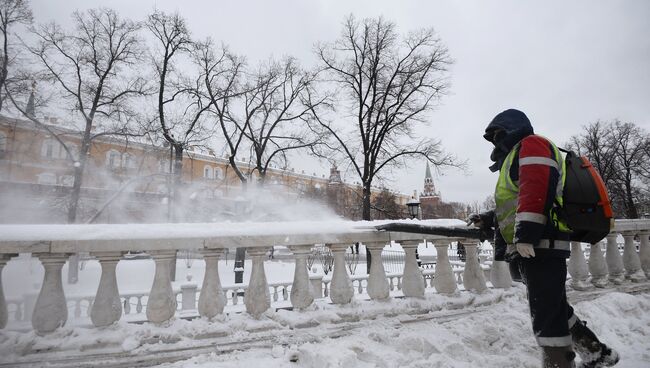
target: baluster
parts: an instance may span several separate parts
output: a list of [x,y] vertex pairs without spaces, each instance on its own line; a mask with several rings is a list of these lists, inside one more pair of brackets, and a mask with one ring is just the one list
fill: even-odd
[[389,276],[388,279],[389,291],[394,291],[395,287],[394,282],[394,276]]
[[82,299],[76,299],[78,300],[73,300],[75,306],[74,313],[74,318],[77,319],[81,317],[81,303]]
[[402,277],[401,286],[398,278],[398,289],[402,290],[404,295],[408,297],[423,297],[424,295],[425,284],[423,282],[423,277],[422,272],[418,266],[416,256],[416,250],[420,241],[402,241],[401,245],[405,253],[405,258],[404,271]]
[[[20,321],[23,320],[23,315],[22,310],[23,312],[24,303],[20,302],[16,303],[16,310],[14,316],[16,317],[14,317],[16,321]],[[0,318],[0,329],[5,327],[2,324],[1,317]],[[1,267],[0,269],[0,274],[1,272]],[[0,284],[0,289],[1,287],[1,282]],[[5,320],[5,324],[6,326],[6,322]],[[1,299],[0,301],[1,303]]]
[[289,286],[287,286],[285,285],[282,290],[283,290],[282,292],[283,300],[286,301],[289,299]]
[[333,244],[328,245],[332,252],[334,257],[334,263],[331,284],[329,287],[330,298],[334,304],[346,304],[350,302],[354,294],[354,291],[351,280],[347,272],[347,269],[345,261],[345,252],[348,247],[346,244]]
[[151,291],[147,303],[146,313],[147,319],[151,322],[159,324],[169,320],[174,316],[177,308],[177,302],[175,293],[172,289],[170,275],[170,267],[175,266],[171,264],[177,251],[158,251],[150,253],[154,260],[155,264],[155,275]]
[[274,303],[278,301],[278,288],[279,286],[275,285],[277,286],[273,286],[273,290],[274,290],[272,298]]
[[[6,301],[4,294],[2,282],[2,271],[9,259],[9,255],[0,255],[0,329],[4,329],[6,327],[8,320],[8,311]],[[16,307],[19,309],[19,306]]]
[[63,266],[68,258],[68,254],[39,254],[38,256],[45,270],[44,279],[34,309],[32,317],[32,325],[38,334],[43,334],[51,332],[65,324],[68,317],[68,312],[67,305],[62,285],[61,271]]
[[646,278],[644,274],[641,270],[641,265],[638,253],[637,253],[635,244],[634,243],[634,238],[635,234],[627,232],[623,234],[625,242],[624,249],[623,260],[625,271],[625,277],[633,282],[637,282],[644,281]]
[[[311,305],[314,299],[314,292],[310,282],[307,267],[307,259],[311,251],[311,245],[301,245],[299,246],[293,246],[289,248],[293,252],[295,260],[295,268],[291,294],[291,302],[293,307],[299,309],[303,309]],[[284,296],[284,300],[286,300],[286,288],[285,286]]]
[[509,289],[512,285],[512,280],[509,269],[509,265],[503,260],[495,260],[495,252],[492,252],[492,260],[493,260],[490,273],[490,280],[494,288],[498,288]]
[[116,267],[121,257],[121,253],[117,252],[103,252],[94,254],[100,263],[102,271],[98,288],[96,293],[95,300],[91,308],[89,304],[90,317],[93,323],[96,327],[108,326],[119,320],[122,314],[122,307],[119,294],[116,277]]
[[123,305],[124,314],[130,314],[131,312],[130,297],[126,296],[128,297],[125,297]]
[[432,285],[438,293],[445,294],[451,294],[457,291],[457,285],[448,255],[447,250],[448,243],[440,241],[434,241],[434,246],[436,247],[437,257],[434,277],[432,280]]
[[[220,258],[223,253],[223,249],[204,249],[202,252],[206,266],[201,290],[198,303],[199,316],[210,319],[222,313],[227,303],[227,299],[221,284],[218,269],[218,263]],[[236,292],[233,295],[234,304],[236,304]]]
[[582,243],[573,241],[571,243],[571,253],[568,265],[568,271],[571,276],[571,287],[576,290],[585,290],[589,288],[587,281],[589,275],[586,260],[582,248]]
[[[399,277],[398,275],[397,280],[397,290],[403,290],[402,283],[402,277]],[[422,281],[424,281],[424,278],[422,278]],[[424,286],[423,287],[424,289]]]
[[357,282],[357,292],[358,294],[362,294],[363,292],[363,279],[354,280]]
[[232,301],[233,299],[233,305],[237,305],[239,301],[239,296],[237,290],[233,290]]
[[645,274],[647,278],[650,278],[650,249],[649,238],[650,232],[646,231],[639,232],[640,244],[639,256],[641,264],[641,267]]
[[[322,275],[313,275],[309,277],[313,294],[314,298],[322,298],[323,296],[323,279]],[[292,292],[293,294],[293,289]]]
[[610,281],[616,284],[621,284],[624,280],[624,270],[622,258],[618,248],[617,241],[618,234],[613,232],[607,235],[606,261],[608,268],[609,274],[608,276]]
[[256,318],[259,318],[264,312],[270,308],[270,294],[264,268],[264,260],[268,248],[252,248],[247,250],[252,258],[252,269],[248,288],[244,294],[244,302],[247,312]]
[[138,314],[142,313],[143,307],[142,300],[143,296],[137,296],[137,298],[136,313]]
[[323,282],[324,288],[323,293],[323,297],[328,297],[329,295],[329,286],[330,282],[326,281]]
[[473,290],[480,293],[487,290],[485,275],[480,265],[477,250],[477,243],[465,243],[466,258],[465,267],[463,274],[463,284],[466,290]]
[[595,286],[600,288],[604,288],[608,283],[607,276],[608,273],[607,266],[601,247],[601,242],[590,245],[589,265],[588,265],[591,276],[591,283]]
[[382,251],[385,246],[385,242],[373,242],[366,244],[366,246],[370,253],[372,258],[376,260],[375,262],[371,262],[370,274],[368,279],[367,292],[371,299],[381,300],[389,298],[389,287],[388,282],[383,264],[381,255]]
[[[93,307],[94,302],[93,299],[86,299],[88,303],[88,305],[86,311],[86,317],[90,317],[91,311]],[[119,300],[118,301],[119,303]]]

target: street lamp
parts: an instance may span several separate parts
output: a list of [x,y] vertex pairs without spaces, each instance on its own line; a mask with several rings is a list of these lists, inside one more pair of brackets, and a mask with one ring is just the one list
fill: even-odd
[[[420,203],[417,199],[416,200],[415,195],[410,198],[408,202],[406,203],[409,214],[410,215],[412,219],[419,219],[420,209]],[[415,253],[415,254],[418,266],[419,267],[421,266],[421,262],[418,251],[417,247],[416,246]]]
[[420,206],[420,202],[414,197],[416,196],[412,196],[406,204],[408,209],[408,212],[412,219],[416,219],[419,218]]

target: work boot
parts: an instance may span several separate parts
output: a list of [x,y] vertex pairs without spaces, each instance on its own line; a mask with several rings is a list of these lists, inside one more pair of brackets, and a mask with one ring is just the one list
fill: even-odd
[[556,347],[542,346],[542,368],[575,368],[575,364],[574,360],[576,355],[572,350],[571,346]]
[[616,364],[619,360],[619,354],[614,350],[599,341],[596,335],[586,326],[586,322],[578,320],[570,330],[572,338],[573,346],[575,350],[581,358],[581,363],[577,366],[580,368],[593,368],[610,367]]

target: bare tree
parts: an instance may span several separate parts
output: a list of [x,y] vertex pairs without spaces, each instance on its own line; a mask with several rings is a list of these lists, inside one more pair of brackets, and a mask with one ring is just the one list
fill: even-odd
[[363,187],[363,219],[370,220],[371,189],[373,181],[381,176],[384,169],[406,165],[406,160],[418,156],[423,157],[436,166],[455,165],[453,158],[442,152],[439,142],[430,139],[415,137],[414,130],[415,124],[427,122],[426,113],[430,111],[448,87],[444,77],[451,62],[447,50],[431,29],[418,30],[401,39],[394,24],[381,18],[358,21],[351,15],[345,20],[341,37],[333,43],[317,45],[316,53],[330,81],[339,88],[339,95],[347,111],[344,126],[315,117],[316,121],[332,138],[341,155],[360,179]]
[[247,176],[238,165],[236,159],[245,137],[243,127],[238,126],[236,121],[232,120],[230,111],[231,106],[242,93],[243,89],[241,85],[243,77],[245,64],[243,59],[232,54],[224,47],[217,49],[212,40],[208,39],[198,44],[195,49],[194,60],[199,69],[203,79],[204,96],[211,104],[210,114],[216,121],[214,125],[223,133],[228,153],[229,164],[244,186],[247,182]]
[[[202,144],[208,135],[202,119],[211,106],[211,102],[201,98],[202,76],[198,72],[191,78],[182,72],[184,65],[190,65],[191,50],[194,46],[185,20],[178,13],[168,14],[160,11],[156,11],[148,16],[146,26],[155,39],[155,43],[151,56],[157,77],[157,118],[161,135],[173,150],[173,195],[169,200],[179,200],[182,177],[184,152],[188,147]],[[170,205],[170,211],[171,220],[177,220],[176,209]]]
[[574,136],[570,139],[569,147],[588,157],[601,176],[607,187],[616,215],[629,218],[638,218],[639,213],[637,207],[645,197],[643,193],[648,191],[644,184],[644,179],[650,170],[650,158],[648,147],[650,140],[648,133],[632,123],[625,123],[615,120],[611,122],[598,121],[585,126],[582,134]]
[[323,103],[324,98],[306,105],[304,101],[312,101],[316,94],[315,87],[316,74],[302,70],[294,58],[286,58],[280,62],[271,61],[252,75],[252,79],[242,95],[243,102],[241,115],[237,116],[234,112],[229,115],[231,119],[242,132],[250,145],[251,154],[253,163],[253,171],[257,171],[259,175],[259,183],[264,184],[267,171],[272,164],[285,168],[288,164],[287,154],[291,151],[312,149],[319,142],[319,137],[313,134],[305,122],[313,119],[312,113],[318,111]]
[[[44,80],[51,83],[60,97],[60,106],[71,106],[72,113],[82,119],[77,125],[74,121],[66,130],[65,136],[74,136],[81,142],[78,151],[72,149],[61,133],[53,135],[66,151],[74,169],[74,176],[67,219],[71,224],[77,220],[77,211],[84,174],[92,142],[101,137],[111,136],[134,137],[143,134],[132,129],[136,112],[130,108],[133,96],[142,96],[146,91],[146,81],[133,69],[141,59],[141,43],[138,37],[139,24],[130,20],[120,18],[116,12],[109,9],[102,8],[73,13],[74,30],[66,31],[55,23],[45,24],[34,31],[37,41],[29,50],[42,68],[40,74]],[[15,103],[16,107],[28,118],[41,127],[52,132],[47,125]]]
[[18,37],[10,32],[15,25],[30,25],[33,20],[32,12],[27,1],[23,0],[0,0],[0,35],[2,38],[2,55],[0,55],[0,111],[2,111],[6,97],[5,90],[10,89],[14,78],[10,75],[10,67],[15,64],[19,54],[18,48],[14,43],[12,39]]
[[639,191],[638,185],[640,184],[642,169],[647,163],[650,158],[646,154],[645,148],[650,140],[648,133],[631,123],[623,123],[617,120],[611,124],[611,135],[616,163],[615,181],[619,184],[615,187],[622,192],[626,217],[634,219],[639,217],[637,207]]

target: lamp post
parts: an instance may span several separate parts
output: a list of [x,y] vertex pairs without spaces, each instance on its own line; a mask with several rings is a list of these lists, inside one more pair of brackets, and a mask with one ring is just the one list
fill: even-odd
[[[408,212],[411,217],[411,219],[420,219],[420,202],[416,199],[414,194],[409,200],[406,204],[407,206]],[[420,260],[418,251],[416,246],[415,253],[418,266],[418,267],[421,266],[421,260]]]
[[412,219],[419,219],[420,217],[420,202],[414,197],[416,196],[412,196],[406,204],[407,206],[408,212]]
[[[243,279],[245,260],[246,248],[241,247],[236,248],[234,267],[235,279],[235,283],[239,284],[243,283]],[[243,221],[243,219],[246,209],[247,202],[241,198],[236,198],[235,201],[235,208],[237,215],[238,219]]]

